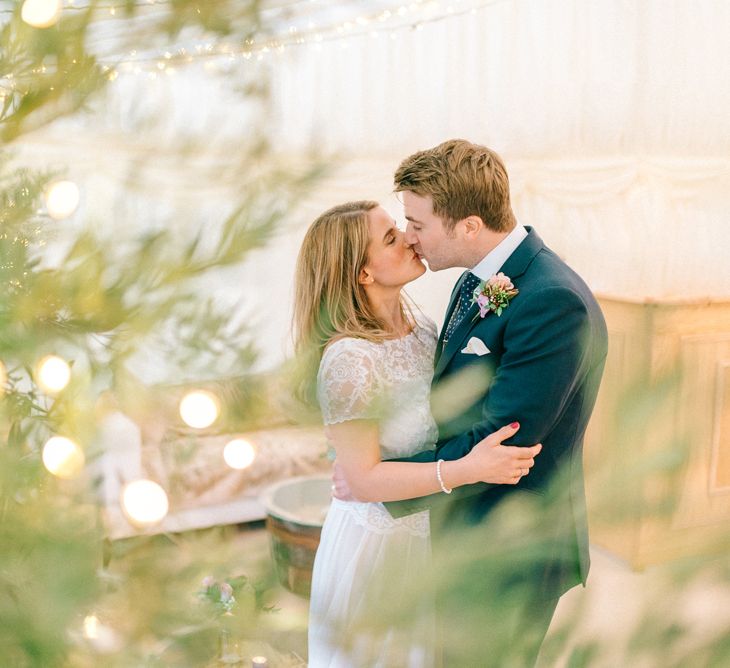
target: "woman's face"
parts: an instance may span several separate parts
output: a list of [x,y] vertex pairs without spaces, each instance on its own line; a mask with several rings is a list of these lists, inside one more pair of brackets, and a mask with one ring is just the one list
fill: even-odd
[[383,208],[379,206],[368,212],[368,222],[370,238],[368,249],[368,261],[361,274],[361,278],[365,275],[363,283],[385,287],[399,287],[421,276],[426,270],[425,266],[418,256],[406,242],[404,233],[397,229],[393,220]]

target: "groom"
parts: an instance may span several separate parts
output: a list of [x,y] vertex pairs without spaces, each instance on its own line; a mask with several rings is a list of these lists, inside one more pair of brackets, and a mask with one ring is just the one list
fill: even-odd
[[[598,304],[584,281],[544,244],[536,231],[517,222],[511,208],[508,177],[502,159],[488,148],[462,140],[452,140],[406,158],[395,172],[395,190],[401,192],[407,221],[406,240],[434,272],[455,266],[467,269],[454,286],[437,347],[432,393],[433,412],[439,423],[438,449],[412,457],[411,461],[453,460],[464,456],[481,438],[514,421],[521,423],[512,445],[544,444],[532,470],[515,485],[475,485],[420,499],[386,504],[395,517],[431,507],[435,570],[446,666],[532,666],[562,593],[587,579],[589,559],[582,463],[583,438],[596,398],[607,352],[607,329]],[[489,289],[484,283],[500,272],[506,278]],[[471,300],[480,287],[482,307]]]

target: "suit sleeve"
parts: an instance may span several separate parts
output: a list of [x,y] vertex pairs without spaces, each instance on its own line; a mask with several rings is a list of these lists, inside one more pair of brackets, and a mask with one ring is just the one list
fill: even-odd
[[[527,446],[544,441],[558,420],[581,378],[588,359],[590,323],[587,307],[577,294],[561,285],[546,288],[516,300],[509,306],[516,309],[505,330],[505,349],[492,383],[482,403],[480,420],[469,430],[439,444],[436,450],[406,461],[424,461],[423,456],[431,455],[432,459],[456,460],[464,456],[480,441],[506,424],[518,420],[521,425],[519,432],[506,444]],[[438,494],[418,499],[387,503],[388,510],[396,517],[423,510],[445,496]],[[449,500],[479,493],[495,485],[482,483],[455,489]]]

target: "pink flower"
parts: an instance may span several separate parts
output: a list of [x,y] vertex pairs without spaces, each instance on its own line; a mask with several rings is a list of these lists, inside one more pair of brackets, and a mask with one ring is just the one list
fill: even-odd
[[211,587],[215,584],[215,579],[211,576],[206,576],[202,581],[202,586],[206,588],[210,588]]
[[506,291],[514,289],[514,287],[509,277],[507,277],[504,273],[500,272],[499,273],[491,277],[487,283],[487,286],[498,289],[504,290]]
[[233,590],[230,584],[224,581],[219,587],[221,594],[221,601],[224,602],[229,600],[232,598]]
[[489,311],[490,310],[489,305],[490,302],[489,297],[483,294],[479,294],[476,300],[480,310],[480,317],[484,318]]

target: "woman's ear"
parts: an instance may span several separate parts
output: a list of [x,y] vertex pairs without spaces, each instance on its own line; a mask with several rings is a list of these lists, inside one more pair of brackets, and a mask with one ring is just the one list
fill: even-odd
[[358,279],[359,284],[364,285],[372,284],[374,282],[374,278],[367,267],[362,268],[360,273]]

